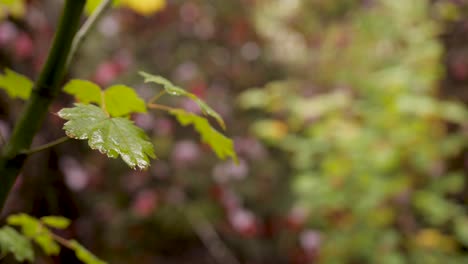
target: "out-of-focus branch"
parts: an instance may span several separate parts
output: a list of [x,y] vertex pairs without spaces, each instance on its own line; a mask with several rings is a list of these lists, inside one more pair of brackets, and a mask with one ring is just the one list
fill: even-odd
[[203,215],[193,212],[185,210],[184,212],[189,222],[198,236],[210,253],[217,263],[222,264],[240,264],[240,262],[234,255],[221,239],[217,233],[213,226]]
[[107,9],[109,9],[113,1],[111,0],[103,0],[96,9],[85,22],[79,30],[75,36],[73,40],[71,50],[67,58],[66,67],[70,66],[72,60],[76,54],[77,51],[90,31],[103,15]]
[[185,193],[181,188],[177,187],[173,187],[171,191],[176,194],[174,196],[180,198],[172,202],[174,202],[185,216],[195,232],[201,241],[205,246],[208,250],[210,254],[213,258],[218,264],[239,264],[241,263],[235,256],[232,252],[219,236],[212,224],[204,217],[202,213],[184,209],[185,197]]

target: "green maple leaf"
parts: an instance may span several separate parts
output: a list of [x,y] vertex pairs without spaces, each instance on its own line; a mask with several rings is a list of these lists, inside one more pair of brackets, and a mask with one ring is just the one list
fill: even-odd
[[144,77],[144,83],[152,82],[161,85],[165,90],[169,94],[175,96],[180,96],[187,97],[194,101],[200,108],[204,114],[213,117],[219,124],[225,130],[225,124],[221,116],[203,101],[194,94],[187,91],[175,85],[171,82],[163,77],[154,75],[141,71],[140,75]]
[[4,89],[10,97],[15,98],[20,98],[25,100],[29,98],[33,87],[33,83],[30,79],[25,76],[15,72],[9,69],[5,69],[5,74],[0,76],[0,88]]
[[64,88],[65,92],[75,97],[77,101],[84,104],[95,103],[100,106],[103,106],[110,115],[114,117],[130,115],[129,114],[135,112],[146,113],[146,107],[145,103],[132,88],[124,85],[115,85],[108,88],[102,92],[100,87],[96,84],[92,82],[84,80],[74,79],[69,82]]
[[75,104],[75,107],[62,109],[58,114],[61,118],[69,121],[64,124],[64,129],[68,137],[84,140],[88,138],[88,144],[92,149],[96,149],[112,158],[116,158],[120,155],[123,160],[132,168],[138,167],[145,170],[150,164],[149,157],[155,158],[153,146],[146,135],[143,130],[134,125],[129,119],[120,117],[108,117],[102,109],[96,106],[92,105]]
[[192,113],[190,113],[180,109],[176,109],[169,112],[176,117],[179,123],[185,126],[189,125],[193,125],[196,131],[200,134],[202,142],[207,143],[213,150],[219,158],[224,159],[231,156],[237,163],[237,156],[234,147],[233,141],[217,131],[212,127],[207,119]]
[[20,262],[28,261],[32,262],[34,259],[34,251],[31,242],[24,236],[11,227],[6,226],[0,229],[0,251],[2,255],[8,253],[12,253],[17,261]]

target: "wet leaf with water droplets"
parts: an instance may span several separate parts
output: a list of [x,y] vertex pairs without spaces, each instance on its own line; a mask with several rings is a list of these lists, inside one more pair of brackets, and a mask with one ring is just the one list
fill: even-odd
[[92,149],[96,149],[112,158],[116,158],[120,155],[123,160],[132,168],[137,167],[141,169],[147,168],[150,164],[149,157],[155,158],[153,146],[144,131],[133,124],[129,119],[120,117],[112,118],[106,116],[102,109],[96,106],[92,105],[75,104],[75,107],[62,109],[58,114],[62,118],[68,120],[64,126],[64,130],[69,137],[77,139],[88,139],[88,144]]

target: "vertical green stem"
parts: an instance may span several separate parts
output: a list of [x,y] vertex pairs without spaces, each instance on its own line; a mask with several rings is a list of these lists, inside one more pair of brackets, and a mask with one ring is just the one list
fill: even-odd
[[11,137],[3,149],[3,152],[0,158],[0,211],[2,210],[8,195],[15,181],[23,166],[27,156],[21,152],[27,150],[30,146],[35,135],[41,126],[50,105],[60,91],[60,85],[66,71],[66,63],[73,39],[78,29],[80,22],[80,18],[83,11],[86,0],[66,0],[55,37],[45,65],[36,83],[32,94],[19,120],[15,126]]

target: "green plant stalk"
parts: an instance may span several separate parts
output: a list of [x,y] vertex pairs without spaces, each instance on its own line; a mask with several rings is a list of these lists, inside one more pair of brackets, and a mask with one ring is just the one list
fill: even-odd
[[40,128],[47,113],[50,105],[57,96],[60,91],[60,86],[66,71],[66,66],[67,58],[69,54],[73,39],[78,29],[86,0],[66,0],[55,37],[46,62],[38,79],[24,111],[16,124],[11,137],[4,147],[0,160],[0,212],[2,211],[6,200],[11,189],[26,160],[27,154],[21,153],[29,148],[35,135]]

